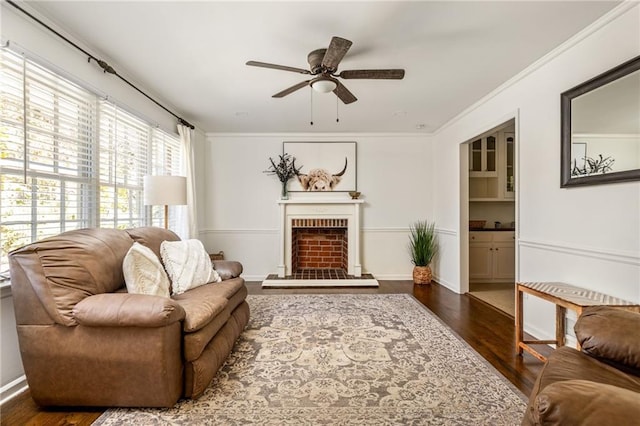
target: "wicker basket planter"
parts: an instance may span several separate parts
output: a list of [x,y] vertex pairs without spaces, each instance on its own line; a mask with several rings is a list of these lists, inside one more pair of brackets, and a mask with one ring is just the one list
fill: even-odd
[[411,256],[411,261],[414,265],[413,274],[413,278],[414,284],[430,284],[432,279],[432,271],[430,265],[438,250],[437,236],[434,222],[421,221],[417,221],[410,225],[409,245],[409,249]]
[[428,266],[414,266],[413,273],[413,278],[414,284],[421,285],[430,284],[432,280],[432,269]]

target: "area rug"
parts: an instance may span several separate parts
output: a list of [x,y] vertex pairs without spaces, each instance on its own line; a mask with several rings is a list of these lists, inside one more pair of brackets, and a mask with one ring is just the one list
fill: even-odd
[[406,425],[519,425],[525,409],[524,396],[417,300],[408,294],[366,295],[329,295],[252,295],[247,298],[252,311],[249,325],[237,342],[231,355],[202,397],[196,400],[181,400],[171,409],[109,409],[96,421],[97,425],[137,424],[142,425],[320,425]]

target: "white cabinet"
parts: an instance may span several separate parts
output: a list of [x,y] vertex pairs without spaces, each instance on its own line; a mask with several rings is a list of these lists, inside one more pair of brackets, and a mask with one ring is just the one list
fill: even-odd
[[499,131],[491,135],[481,138],[469,143],[469,201],[513,201],[515,197],[515,132]]
[[493,272],[492,243],[492,237],[489,232],[470,232],[469,241],[469,277],[470,281],[483,281],[487,282],[492,280]]
[[469,280],[472,282],[513,282],[515,279],[515,232],[507,231],[489,232],[485,231],[483,232],[469,232]]
[[469,150],[469,175],[477,177],[498,177],[498,133],[494,134],[480,138],[470,143]]
[[501,161],[500,168],[502,172],[500,174],[500,183],[502,190],[502,195],[504,199],[515,199],[515,132],[504,132],[503,137],[503,141],[500,145],[501,151],[500,157]]

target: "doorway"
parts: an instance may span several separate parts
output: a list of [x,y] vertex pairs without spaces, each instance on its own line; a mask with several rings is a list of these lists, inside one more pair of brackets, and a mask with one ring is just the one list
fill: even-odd
[[514,317],[516,262],[516,119],[511,119],[467,141],[463,146],[463,156],[466,149],[467,161],[467,189],[468,235],[467,245],[468,251],[468,294]]

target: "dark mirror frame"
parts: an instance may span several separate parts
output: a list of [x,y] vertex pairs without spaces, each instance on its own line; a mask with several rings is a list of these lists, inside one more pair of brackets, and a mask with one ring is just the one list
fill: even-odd
[[575,178],[571,176],[571,150],[572,146],[571,127],[571,102],[573,99],[614,81],[636,71],[640,70],[640,55],[579,85],[562,93],[561,98],[561,188],[577,186],[593,185],[640,180],[640,169],[594,175]]

